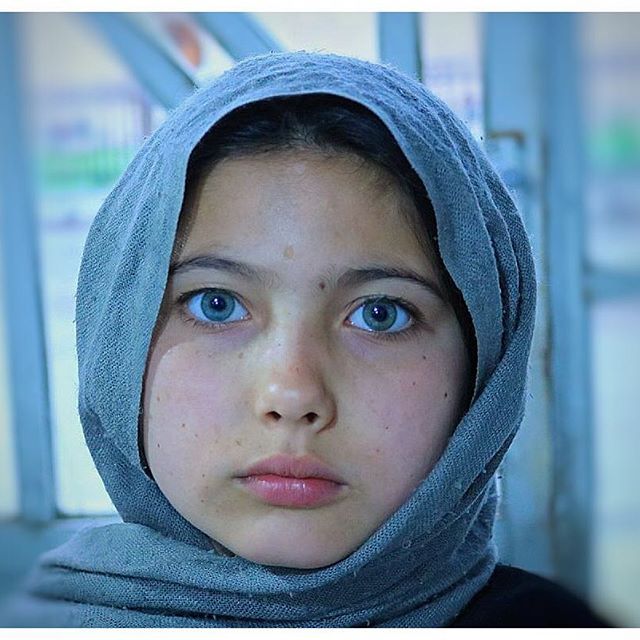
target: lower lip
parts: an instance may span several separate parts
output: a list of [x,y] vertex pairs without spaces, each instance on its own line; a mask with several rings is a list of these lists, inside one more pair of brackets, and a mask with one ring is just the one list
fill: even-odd
[[240,479],[244,487],[250,492],[268,504],[276,506],[295,507],[315,507],[327,504],[338,498],[345,486],[327,479],[319,478],[295,478],[269,474],[265,475],[248,476]]

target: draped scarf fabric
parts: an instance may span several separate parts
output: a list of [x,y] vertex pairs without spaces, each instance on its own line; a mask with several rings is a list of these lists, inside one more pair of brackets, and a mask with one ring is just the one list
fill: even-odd
[[[43,555],[23,591],[12,604],[12,618],[17,624],[56,626],[438,626],[448,625],[491,576],[497,557],[492,535],[497,500],[494,473],[522,421],[535,307],[535,275],[529,241],[511,197],[472,136],[451,110],[419,83],[386,66],[334,55],[301,52],[264,55],[247,59],[186,100],[145,143],[98,212],[87,239],[79,277],[76,315],[79,370],[79,409],[86,440],[107,489],[124,522],[82,531],[62,546]],[[439,249],[445,265],[464,298],[477,334],[477,371],[473,403],[457,427],[440,460],[408,500],[353,553],[332,566],[311,570],[264,566],[216,552],[207,537],[178,514],[141,467],[137,426],[147,353],[167,279],[169,262],[184,192],[187,163],[194,146],[221,117],[241,105],[271,97],[314,93],[336,94],[366,106],[384,122],[423,181],[435,209]]]

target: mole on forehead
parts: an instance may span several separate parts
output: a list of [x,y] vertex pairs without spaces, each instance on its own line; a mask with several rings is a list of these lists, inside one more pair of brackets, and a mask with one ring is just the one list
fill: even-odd
[[[286,245],[283,251],[283,257],[286,259],[292,259],[295,254],[295,248],[291,245]],[[323,290],[327,287],[325,281],[321,279],[318,284],[319,290]]]

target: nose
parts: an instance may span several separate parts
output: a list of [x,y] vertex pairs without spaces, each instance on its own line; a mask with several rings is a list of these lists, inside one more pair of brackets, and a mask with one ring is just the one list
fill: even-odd
[[262,367],[263,371],[259,379],[255,403],[255,408],[258,419],[264,426],[300,427],[317,433],[332,426],[335,422],[336,414],[335,398],[327,386],[322,367],[322,359],[311,344],[312,338],[302,336],[296,339],[290,336],[288,340],[278,340],[275,346],[265,352]]

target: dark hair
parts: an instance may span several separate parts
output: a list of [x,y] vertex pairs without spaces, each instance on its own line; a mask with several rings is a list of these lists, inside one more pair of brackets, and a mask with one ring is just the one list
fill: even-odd
[[[469,312],[462,296],[445,267],[438,249],[436,224],[434,210],[423,183],[410,164],[393,136],[383,122],[372,112],[362,105],[342,97],[325,94],[306,94],[271,98],[245,105],[234,110],[219,120],[201,140],[191,154],[187,171],[185,202],[195,186],[201,182],[200,178],[218,162],[225,159],[253,156],[269,152],[311,150],[331,155],[348,153],[383,170],[382,174],[393,181],[412,202],[419,215],[408,214],[406,220],[433,261],[445,296],[453,308],[463,332],[465,344],[471,366],[470,393],[475,379],[476,357],[475,333]],[[182,216],[181,227],[189,222]],[[469,404],[470,398],[466,398],[465,407]]]

